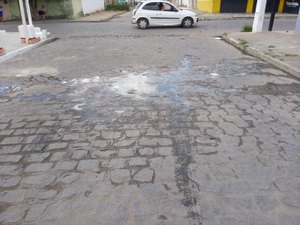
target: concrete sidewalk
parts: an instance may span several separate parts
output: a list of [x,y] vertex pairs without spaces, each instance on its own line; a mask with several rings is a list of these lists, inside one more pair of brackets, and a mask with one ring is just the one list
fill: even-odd
[[300,78],[300,36],[295,35],[294,32],[273,32],[251,33],[243,32],[227,34],[223,35],[223,39],[227,42],[247,53],[253,56],[261,59],[272,64],[280,69],[285,71],[299,78]]
[[15,56],[23,54],[33,49],[53,41],[56,39],[50,37],[50,38],[43,39],[36,43],[32,44],[22,44],[20,38],[19,33],[13,32],[6,32],[2,30],[0,30],[0,38],[1,48],[4,48],[5,52],[5,54],[1,56],[0,57],[0,63],[6,61],[15,57]]
[[[0,48],[4,48],[4,49],[6,53],[5,55],[0,56],[0,63],[8,60],[16,56],[24,53],[32,49],[40,46],[50,42],[54,40],[54,38],[48,38],[37,43],[28,45],[23,44],[22,45],[20,40],[19,33],[13,33],[5,32],[4,30],[0,30],[0,41],[1,45]],[[71,22],[102,22],[107,21],[115,17],[124,13],[126,12],[124,11],[102,11],[100,12],[94,13],[89,15],[70,20],[66,20],[66,21]],[[53,22],[57,22],[57,20],[47,20],[49,21],[45,21],[45,23]]]

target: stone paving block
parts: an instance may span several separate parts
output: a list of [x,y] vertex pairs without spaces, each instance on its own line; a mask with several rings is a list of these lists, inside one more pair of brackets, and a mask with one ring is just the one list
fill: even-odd
[[57,123],[57,121],[46,121],[42,123],[41,126],[46,127],[52,127],[56,125]]
[[33,135],[26,137],[26,139],[24,141],[25,144],[32,144],[36,143],[36,144],[40,143],[42,139],[42,135]]
[[27,194],[27,198],[32,199],[38,199],[43,200],[55,197],[57,195],[57,191],[55,190],[36,189],[30,189]]
[[133,149],[129,148],[127,149],[121,148],[120,150],[119,148],[118,155],[120,157],[129,157],[134,155]]
[[168,138],[146,138],[144,137],[139,140],[139,144],[142,146],[168,146],[172,145],[172,140]]
[[61,127],[67,127],[71,125],[72,125],[72,120],[70,120],[64,119],[66,120],[61,120],[59,124]]
[[217,144],[217,139],[213,137],[209,136],[199,136],[195,137],[195,142],[200,144],[205,145],[216,146]]
[[224,197],[220,199],[221,203],[225,209],[225,207],[230,207],[234,209],[235,210],[251,210],[253,204],[251,200],[252,199],[248,197],[235,196],[225,197]]
[[53,164],[54,163],[33,163],[35,164],[31,164],[26,167],[24,171],[28,173],[37,172],[44,172],[48,171],[52,168]]
[[44,150],[46,146],[45,144],[29,144],[25,146],[23,150],[23,151],[28,152],[32,152],[30,151],[35,152],[40,152]]
[[11,176],[6,176],[4,177],[0,177],[0,187],[3,188],[12,187],[18,185],[21,179],[21,177],[17,176],[9,177]]
[[99,171],[99,167],[100,161],[95,159],[91,160],[83,160],[79,161],[79,163],[77,167],[78,170],[87,171]]
[[298,208],[300,208],[300,194],[298,193],[299,194],[295,193],[297,194],[287,195],[289,194],[284,195],[281,199],[281,201],[284,205],[293,207]]
[[16,136],[18,137],[7,137],[2,140],[0,144],[1,145],[16,145],[22,143],[22,142],[24,138],[25,137]]
[[23,128],[26,124],[26,122],[23,122],[19,123],[12,123],[10,127],[10,129],[12,129]]
[[163,156],[172,155],[173,154],[172,150],[173,152],[173,148],[171,147],[159,147],[159,154]]
[[26,154],[25,157],[24,161],[25,160],[27,162],[41,162],[43,161],[50,156],[50,153],[46,152],[44,153],[38,153]]
[[24,118],[25,121],[30,122],[39,120],[40,116],[39,118],[39,115],[29,115]]
[[148,169],[143,169],[139,171],[139,172],[134,175],[133,180],[140,182],[151,182],[153,178],[154,174],[154,173],[153,169],[146,168]]
[[20,184],[23,185],[35,187],[44,187],[49,185],[53,183],[56,178],[56,176],[48,174],[43,174],[41,175],[37,175],[33,176],[23,177]]
[[53,153],[53,154],[50,160],[51,161],[64,161],[69,159],[70,157],[70,153],[68,152],[57,152]]
[[60,198],[72,198],[81,194],[82,192],[82,190],[80,188],[76,187],[68,187],[70,188],[65,188],[60,195]]
[[140,131],[138,130],[127,130],[125,131],[126,137],[132,138],[131,137],[135,138],[133,137],[139,137],[140,135]]
[[126,184],[122,184],[115,187],[113,191],[115,195],[117,198],[122,197],[134,197],[139,196],[139,187],[135,185],[129,185],[125,183]]
[[11,191],[4,191],[0,193],[0,202],[11,203],[15,203],[23,201],[25,197],[25,191],[23,190],[15,190]]
[[296,214],[291,213],[287,214],[288,213],[284,214],[280,214],[279,217],[279,224],[297,225],[299,225],[300,217],[299,213],[294,213]]
[[68,173],[64,173],[57,178],[57,182],[64,182],[62,183],[68,184],[72,183],[78,179],[80,175],[80,173],[70,172],[66,172]]
[[91,146],[94,147],[105,148],[107,146],[107,142],[103,140],[100,140],[96,141],[92,141]]
[[74,143],[70,143],[69,148],[73,150],[73,149],[76,150],[86,150],[91,149],[90,144],[91,143],[85,142],[72,142]]
[[34,134],[36,131],[36,129],[17,129],[14,133],[14,135],[18,136],[19,135],[27,135]]
[[70,214],[71,207],[71,203],[66,201],[62,202],[59,202],[52,204],[47,207],[47,211],[43,214],[43,219],[46,220],[51,221],[56,220],[60,220],[60,221],[67,216],[71,215]]
[[129,166],[146,166],[147,164],[147,158],[135,157],[134,158],[130,158],[129,162]]
[[11,120],[11,118],[3,117],[1,115],[0,122],[1,123],[9,123]]
[[96,182],[96,183],[104,181],[105,177],[105,172],[99,172],[101,173],[95,172],[85,172],[80,174],[79,183],[81,182],[84,183],[91,183]]
[[49,128],[51,127],[48,128],[42,127],[38,129],[36,133],[39,134],[52,134],[56,133],[56,129],[54,128]]
[[7,209],[7,210],[0,214],[0,223],[5,224],[14,224],[21,220],[24,216],[26,212],[26,208],[24,207],[11,207]]
[[284,191],[300,191],[300,178],[282,177],[280,177],[275,180],[275,182],[276,186],[279,190],[283,192]]
[[117,159],[105,160],[101,163],[102,168],[103,167],[118,168],[124,168],[126,165],[127,160],[122,158],[115,158]]
[[9,154],[21,152],[19,151],[22,149],[22,145],[14,145],[12,146],[4,146],[0,147],[0,152],[1,156],[3,154]]
[[103,183],[99,183],[95,186],[93,188],[89,196],[110,196],[112,192],[112,187],[113,187],[110,183],[106,183],[102,182]]
[[157,130],[151,127],[147,130],[146,136],[160,136],[160,131]]
[[152,199],[156,198],[167,197],[168,195],[168,193],[165,188],[164,185],[160,184],[141,184],[140,189],[143,196],[147,199]]
[[144,216],[148,216],[153,215],[159,212],[159,210],[157,204],[157,203],[149,201],[134,201],[133,204],[133,214],[135,217]]
[[93,159],[100,158],[109,158],[113,155],[116,154],[116,150],[95,150],[97,151],[93,151],[89,154],[91,154],[91,158],[95,158]]
[[134,144],[136,141],[135,139],[126,139],[124,140],[116,141],[113,145],[113,146],[120,147],[128,147]]
[[74,161],[60,161],[59,163],[58,161],[52,169],[54,171],[70,171],[74,169],[75,169],[76,166],[78,162]]
[[116,169],[112,171],[111,170],[110,175],[111,181],[115,183],[122,183],[130,181],[130,171],[126,169]]
[[152,148],[141,148],[143,149],[139,149],[138,151],[141,156],[149,155],[153,155],[154,153],[154,149]]
[[111,140],[112,139],[117,139],[121,137],[121,132],[110,131],[106,130],[108,131],[102,131],[102,137],[105,139]]
[[85,134],[73,133],[71,134],[65,134],[62,139],[62,140],[67,141],[77,140],[81,139],[79,140],[84,140],[85,138]]
[[16,131],[12,129],[10,130],[1,130],[0,132],[0,136],[10,136]]
[[221,189],[223,193],[243,193],[247,192],[251,190],[251,187],[248,182],[244,181],[229,181],[221,184],[222,189]]
[[0,165],[0,174],[3,175],[17,175],[21,172],[22,168],[22,166],[18,165]]
[[101,216],[104,220],[119,221],[124,221],[127,211],[127,207],[125,204],[117,203],[109,203],[111,204],[107,204],[103,211],[102,210]]
[[49,151],[54,150],[66,149],[68,145],[68,143],[64,143],[61,142],[57,143],[53,143],[49,144],[47,150],[51,150]]
[[28,221],[36,221],[41,219],[42,215],[45,211],[48,205],[49,204],[35,204],[31,206],[28,210],[26,214],[25,220]]
[[227,122],[221,122],[217,124],[219,125],[218,126],[222,128],[225,132],[226,134],[231,135],[238,136],[242,136],[243,134],[243,129],[240,128],[235,125],[235,124]]
[[88,151],[86,150],[76,150],[78,151],[73,151],[72,154],[71,159],[75,159],[77,160],[84,159],[88,157]]
[[20,161],[22,157],[22,155],[12,154],[14,155],[0,155],[0,162],[3,163],[16,163]]
[[39,126],[41,122],[39,121],[35,121],[33,122],[28,122],[25,127],[28,128],[32,128],[39,127]]

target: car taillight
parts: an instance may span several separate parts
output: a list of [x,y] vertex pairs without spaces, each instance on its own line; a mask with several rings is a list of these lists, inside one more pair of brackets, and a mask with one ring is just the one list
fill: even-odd
[[133,15],[135,15],[137,10],[134,10]]

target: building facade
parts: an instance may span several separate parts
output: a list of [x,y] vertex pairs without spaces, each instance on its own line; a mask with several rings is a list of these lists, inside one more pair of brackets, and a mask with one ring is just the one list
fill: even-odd
[[[257,0],[197,0],[197,8],[199,11],[203,11],[213,13],[251,13],[255,12],[255,8],[256,6]],[[279,0],[279,3],[277,7],[277,12],[294,13],[298,13],[300,0]],[[271,12],[273,8],[274,0],[267,0],[266,11],[267,12]]]
[[[37,14],[37,10],[43,5],[45,5],[47,10],[47,18],[75,18],[80,16],[98,11],[104,9],[104,0],[38,0],[35,8],[31,8],[31,10],[36,12],[32,12],[33,16]],[[4,1],[0,0],[2,4],[4,11],[4,20],[16,20],[20,18],[19,0],[14,0]]]

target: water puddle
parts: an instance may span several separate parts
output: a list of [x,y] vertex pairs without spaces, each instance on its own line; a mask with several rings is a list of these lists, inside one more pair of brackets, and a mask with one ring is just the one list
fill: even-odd
[[[224,93],[237,93],[241,90],[238,89],[215,86],[215,81],[221,74],[215,70],[210,71],[208,67],[203,65],[194,66],[191,61],[191,57],[187,56],[182,59],[179,67],[175,69],[163,68],[159,68],[151,70],[141,71],[130,71],[120,70],[116,72],[119,76],[108,78],[105,76],[96,76],[89,78],[85,78],[73,79],[69,81],[63,81],[62,84],[74,88],[68,96],[72,99],[73,105],[72,109],[76,111],[83,111],[87,109],[96,108],[102,105],[101,102],[105,105],[121,105],[132,104],[136,101],[144,102],[148,101],[160,104],[162,103],[180,105],[190,105],[189,99],[191,94]],[[124,110],[117,109],[113,111],[116,114],[123,114]]]

